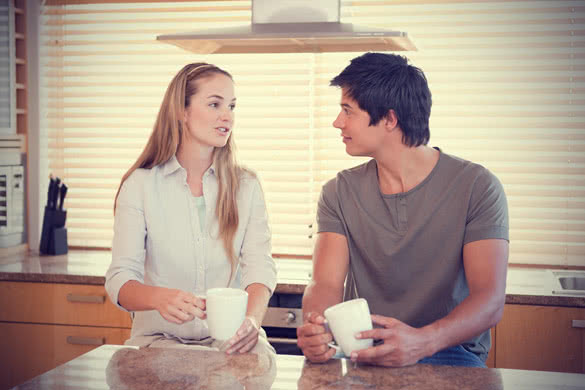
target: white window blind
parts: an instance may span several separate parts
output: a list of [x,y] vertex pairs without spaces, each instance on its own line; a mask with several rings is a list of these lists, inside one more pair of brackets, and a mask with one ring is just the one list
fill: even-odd
[[[338,113],[339,91],[327,84],[357,53],[196,55],[154,40],[160,34],[250,23],[250,1],[201,1],[197,2],[71,4],[50,1],[43,9],[42,54],[43,128],[48,136],[49,169],[68,183],[68,226],[70,246],[109,247],[111,243],[113,198],[120,179],[142,149],[150,133],[163,93],[173,75],[187,62],[204,61],[222,66],[234,76],[238,101],[235,136],[241,162],[257,171],[263,182],[273,234],[273,253],[307,255],[312,252],[312,241],[308,238],[321,186],[339,170],[365,161],[347,156],[338,131],[330,126]],[[431,143],[444,151],[485,165],[502,180],[508,197],[511,221],[511,263],[585,265],[585,27],[585,6],[582,1],[342,1],[342,21],[407,31],[420,51],[403,53],[426,72],[434,99],[431,121]]]

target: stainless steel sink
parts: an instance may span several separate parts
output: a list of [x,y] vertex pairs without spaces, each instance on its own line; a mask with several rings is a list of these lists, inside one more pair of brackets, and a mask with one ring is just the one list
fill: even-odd
[[572,276],[570,277],[561,277],[560,276],[559,281],[563,289],[572,290],[585,290],[585,277],[578,277]]
[[553,294],[576,295],[585,295],[585,271],[552,271],[554,287],[553,288]]

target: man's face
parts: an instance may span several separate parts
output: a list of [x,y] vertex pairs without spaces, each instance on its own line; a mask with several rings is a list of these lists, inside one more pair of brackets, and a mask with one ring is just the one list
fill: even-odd
[[334,127],[341,130],[341,135],[346,146],[346,152],[352,156],[363,156],[374,157],[380,149],[382,145],[382,139],[385,134],[384,120],[381,120],[377,125],[370,126],[370,117],[367,112],[359,108],[358,103],[346,94],[346,89],[342,87],[341,110],[333,124]]

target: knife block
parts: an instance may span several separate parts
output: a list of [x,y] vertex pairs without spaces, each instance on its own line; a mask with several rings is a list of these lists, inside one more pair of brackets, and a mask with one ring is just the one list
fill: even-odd
[[52,209],[46,206],[45,208],[39,250],[41,254],[52,255],[59,255],[68,253],[67,234],[67,229],[65,228],[66,216],[66,211],[62,210]]

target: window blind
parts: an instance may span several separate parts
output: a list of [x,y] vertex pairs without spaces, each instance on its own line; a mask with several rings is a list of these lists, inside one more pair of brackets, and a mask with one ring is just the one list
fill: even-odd
[[[357,53],[196,55],[154,40],[159,34],[251,23],[250,1],[235,1],[101,3],[54,1],[43,7],[42,54],[43,128],[48,137],[49,169],[68,183],[68,226],[70,246],[109,247],[112,239],[113,199],[120,179],[142,149],[150,133],[163,93],[173,75],[187,62],[204,61],[220,65],[235,76],[237,101],[235,136],[240,162],[258,172],[264,186],[273,236],[273,253],[287,255],[310,255],[313,243],[309,236],[321,186],[338,171],[366,160],[347,156],[338,131],[331,126],[338,112],[340,92],[327,84]],[[449,153],[480,163],[496,174],[503,183],[508,197],[511,221],[511,263],[585,265],[585,114],[582,108],[585,98],[585,7],[581,1],[405,1],[359,0],[342,2],[341,21],[407,31],[420,50],[402,53],[426,73],[434,99],[431,120],[431,144]]]

